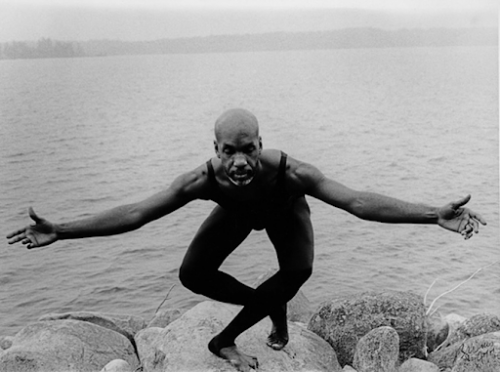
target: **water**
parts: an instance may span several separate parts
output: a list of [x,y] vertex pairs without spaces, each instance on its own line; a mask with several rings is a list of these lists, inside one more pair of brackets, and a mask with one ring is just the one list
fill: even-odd
[[[483,267],[471,280],[436,303],[444,313],[453,312],[468,316],[482,311],[498,313],[499,282],[498,85],[497,47],[449,48],[372,49],[189,55],[131,56],[102,58],[0,61],[0,211],[2,236],[28,223],[27,208],[32,205],[40,215],[56,222],[80,218],[121,204],[138,201],[166,187],[180,173],[198,166],[214,154],[212,127],[217,116],[228,107],[242,106],[254,112],[260,120],[264,147],[282,149],[294,157],[314,164],[330,177],[353,188],[375,191],[405,200],[439,206],[472,192],[471,208],[480,212],[489,223],[469,242],[436,226],[388,225],[364,221],[310,199],[316,238],[315,272],[303,289],[315,307],[333,294],[353,293],[373,289],[409,290],[424,294],[436,278],[427,303]],[[171,286],[175,284],[165,305],[187,309],[203,299],[182,288],[176,274],[189,241],[214,204],[200,200],[133,233],[105,238],[65,241],[35,251],[4,243],[0,252],[0,335],[11,335],[46,313],[84,310],[138,315],[150,319]],[[255,231],[222,267],[250,285],[277,262],[265,233]]]

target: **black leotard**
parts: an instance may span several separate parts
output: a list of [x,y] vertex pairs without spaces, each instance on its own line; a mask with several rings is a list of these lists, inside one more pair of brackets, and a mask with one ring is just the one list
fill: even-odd
[[217,203],[223,208],[249,218],[253,228],[259,230],[265,227],[266,220],[278,212],[284,212],[292,208],[294,201],[301,195],[293,195],[287,190],[285,181],[286,171],[286,166],[287,154],[281,151],[281,157],[278,171],[276,184],[274,188],[270,191],[268,195],[256,201],[242,201],[234,199],[223,193],[216,179],[214,169],[211,160],[207,161],[208,176],[210,183],[210,199]]

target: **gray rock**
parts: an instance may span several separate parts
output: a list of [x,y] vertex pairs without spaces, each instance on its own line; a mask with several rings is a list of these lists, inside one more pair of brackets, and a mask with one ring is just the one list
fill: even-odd
[[340,365],[352,364],[354,351],[360,338],[373,329],[383,326],[388,326],[394,328],[398,334],[400,342],[399,349],[399,357],[400,363],[411,357],[425,358],[425,348],[427,327],[425,316],[425,308],[421,296],[408,292],[386,291],[382,292],[371,292],[334,298],[322,304],[312,317],[309,323],[308,328],[328,342],[335,349]]
[[427,331],[428,329],[426,340],[427,352],[431,352],[435,350],[440,345],[445,341],[448,336],[450,328],[448,324],[444,318],[439,314],[435,314],[432,316],[426,318],[427,326]]
[[131,366],[136,367],[139,363],[134,348],[128,339],[123,335],[92,323],[73,320],[38,321],[27,326],[14,336],[12,346],[0,355],[0,372],[44,372],[48,371],[55,372],[61,371],[84,372],[93,372],[101,370],[108,362],[114,359],[125,359]]
[[449,346],[441,348],[429,354],[428,361],[438,366],[441,370],[445,371],[450,371],[454,364],[458,354],[459,350],[462,345],[463,344],[459,342]]
[[58,313],[48,314],[43,316],[38,319],[39,321],[60,320],[68,319],[89,322],[119,333],[128,338],[135,347],[134,336],[138,331],[146,327],[146,321],[140,317],[116,314],[107,314],[81,311],[81,312]]
[[163,328],[165,327],[172,322],[177,319],[182,315],[181,311],[177,309],[169,309],[165,310],[159,311],[154,316],[152,320],[148,323],[147,327],[158,327]]
[[359,372],[395,372],[399,353],[399,338],[397,332],[391,327],[384,326],[372,330],[360,339],[355,349],[353,364],[354,368]]
[[[235,368],[226,361],[212,354],[207,348],[208,342],[226,326],[240,309],[235,306],[208,301],[200,303],[164,328],[153,327],[142,330],[136,336],[136,341],[141,361],[145,371],[151,372],[184,371],[229,371],[234,372]],[[264,319],[238,337],[236,344],[244,352],[259,358],[259,372],[314,371],[340,372],[341,370],[333,350],[326,342],[308,330],[289,322],[290,343],[281,351],[276,351],[266,346],[266,339],[271,327],[271,323],[268,319]]]
[[453,313],[449,313],[451,314],[448,314],[443,317],[444,321],[448,324],[450,330],[450,334],[454,333],[458,327],[464,323],[464,322],[468,319],[460,315]]
[[108,363],[100,372],[133,372],[131,367],[128,362],[125,361],[121,359],[115,359]]
[[440,369],[434,364],[428,361],[423,360],[415,358],[411,358],[406,361],[399,367],[398,372],[440,372]]
[[357,372],[354,368],[348,365],[347,365],[341,370],[344,372]]
[[492,332],[500,331],[500,319],[498,316],[491,314],[477,314],[467,319],[457,327],[455,331],[451,333],[449,337],[446,341],[445,346],[451,345],[453,344],[467,339],[473,337]]
[[[312,305],[305,295],[302,290],[299,290],[295,296],[287,303],[287,317],[289,321],[295,322],[308,323],[313,313]],[[260,276],[254,284],[253,286],[256,287],[263,283],[266,280],[276,273],[277,269],[269,269],[268,272]]]
[[490,372],[496,372],[500,371],[500,332],[494,332],[470,338],[463,342],[462,346],[459,350],[452,372],[469,372],[473,371]]
[[427,350],[429,353],[439,349],[445,346],[452,335],[454,335],[456,331],[466,320],[466,318],[456,314],[452,313],[445,316],[433,316],[434,320],[429,320],[428,334],[427,339]]
[[11,336],[3,336],[5,337],[0,337],[0,349],[5,350],[11,347],[12,345],[13,337]]
[[437,313],[432,316],[427,318],[428,329],[427,338],[427,351],[430,353],[446,345],[448,340],[454,335],[459,326],[461,326],[467,319],[464,317],[453,313],[443,316]]
[[492,332],[500,331],[500,320],[496,315],[486,314],[477,314],[466,320],[457,327],[455,331],[450,334],[445,342],[437,349],[428,355],[428,360],[435,364],[442,369],[450,369],[454,366],[465,341],[472,337],[473,337]]

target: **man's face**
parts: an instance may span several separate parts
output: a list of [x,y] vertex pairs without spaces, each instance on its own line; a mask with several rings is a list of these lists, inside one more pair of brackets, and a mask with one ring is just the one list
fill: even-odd
[[234,130],[226,130],[218,135],[217,139],[214,143],[217,156],[221,159],[222,166],[228,178],[234,185],[242,187],[250,184],[259,170],[260,166],[259,158],[262,148],[262,144],[261,139],[258,134],[248,130],[235,128]]

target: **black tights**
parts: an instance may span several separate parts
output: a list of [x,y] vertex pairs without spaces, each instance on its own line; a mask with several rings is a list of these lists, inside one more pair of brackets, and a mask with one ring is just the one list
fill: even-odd
[[223,339],[225,344],[231,345],[236,337],[265,317],[283,309],[283,305],[290,301],[310,276],[313,268],[298,270],[280,270],[275,274],[255,289],[245,285],[226,273],[219,271],[206,272],[195,271],[185,267],[181,267],[180,274],[180,279],[184,286],[197,294],[201,294],[215,300],[245,306],[240,312],[223,331],[220,335]]

